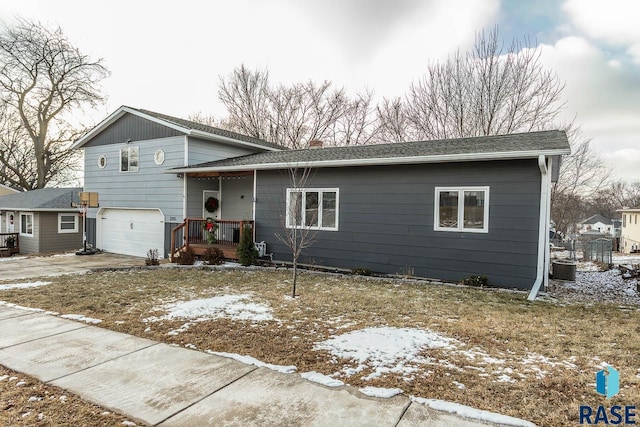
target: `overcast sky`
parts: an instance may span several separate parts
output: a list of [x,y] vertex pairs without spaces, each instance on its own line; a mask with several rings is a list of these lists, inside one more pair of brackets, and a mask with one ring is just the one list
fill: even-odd
[[153,1],[131,0],[90,1],[84,0],[3,0],[0,4],[0,19],[6,24],[18,16],[61,26],[74,45],[95,58],[102,58],[112,73],[103,86],[109,98],[107,105],[91,115],[96,123],[123,104],[181,117],[200,111],[218,117],[224,116],[224,109],[216,98],[219,76],[228,74],[242,62],[250,68],[267,68],[274,82],[329,81],[352,92],[372,88],[378,97],[402,96],[412,81],[421,77],[429,64],[445,58],[459,48],[464,51],[473,44],[476,31],[499,25],[502,36],[507,40],[529,36],[532,42],[542,46],[544,63],[555,70],[566,84],[565,95],[567,106],[562,119],[569,121],[576,117],[586,136],[591,136],[602,157],[613,165],[618,178],[640,181],[640,1],[636,0],[393,0],[211,0]]

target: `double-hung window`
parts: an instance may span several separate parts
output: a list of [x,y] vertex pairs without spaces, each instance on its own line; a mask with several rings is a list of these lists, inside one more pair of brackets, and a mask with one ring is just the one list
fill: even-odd
[[58,213],[58,233],[78,233],[78,214],[74,213]]
[[120,172],[137,172],[139,163],[139,148],[136,146],[132,146],[120,149]]
[[339,192],[337,188],[325,189],[296,189],[288,188],[286,196],[286,224],[287,228],[305,228],[321,230],[338,231],[338,226]]
[[489,211],[489,187],[436,187],[435,192],[435,216],[434,230],[439,231],[449,231],[488,233]]
[[34,213],[20,213],[20,235],[22,236],[33,237],[34,235],[33,227],[34,227]]

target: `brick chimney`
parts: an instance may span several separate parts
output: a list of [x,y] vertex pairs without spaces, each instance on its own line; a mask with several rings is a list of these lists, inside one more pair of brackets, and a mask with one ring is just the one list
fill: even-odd
[[318,149],[323,148],[323,142],[320,140],[313,140],[309,142],[309,148],[312,149]]

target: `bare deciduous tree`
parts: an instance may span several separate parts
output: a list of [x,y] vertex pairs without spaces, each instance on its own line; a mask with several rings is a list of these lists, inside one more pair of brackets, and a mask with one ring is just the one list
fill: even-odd
[[218,94],[229,114],[228,125],[232,130],[279,144],[292,149],[306,148],[311,140],[321,140],[333,145],[358,145],[374,141],[377,126],[371,105],[372,93],[357,94],[352,100],[343,89],[335,89],[329,81],[318,84],[311,81],[274,87],[270,85],[268,71],[262,70],[250,71],[242,64],[226,77],[221,77]]
[[306,188],[307,184],[312,176],[312,168],[293,167],[288,170],[288,178],[291,191],[285,194],[286,200],[284,204],[285,210],[283,217],[281,219],[281,231],[275,233],[276,238],[288,247],[291,252],[292,256],[293,275],[292,280],[292,297],[295,298],[298,272],[298,261],[304,250],[309,247],[315,242],[318,231],[312,227],[313,222],[318,220],[313,211],[305,212],[304,206],[302,189]]
[[570,232],[576,223],[586,218],[588,213],[587,204],[591,196],[597,193],[600,189],[611,177],[612,170],[605,166],[601,158],[591,144],[591,139],[583,136],[579,127],[573,123],[567,126],[567,135],[572,149],[572,153],[563,157],[558,180],[552,187],[551,198],[551,217],[556,225],[556,230],[565,233]]
[[[16,25],[5,27],[0,35],[0,97],[6,108],[2,122],[3,137],[9,135],[18,123],[23,128],[18,138],[5,138],[3,143],[17,155],[9,154],[2,159],[5,169],[13,172],[13,176],[2,176],[4,180],[26,189],[44,188],[51,181],[67,179],[66,175],[72,167],[77,154],[69,152],[70,143],[84,131],[73,127],[63,118],[73,110],[95,105],[104,99],[98,85],[109,73],[100,60],[94,61],[71,45],[60,28],[51,30],[36,22],[19,20]],[[33,161],[26,161],[22,154],[27,154]]]
[[422,79],[411,85],[408,93],[402,102],[397,101],[384,103],[378,114],[383,134],[393,136],[398,135],[398,129],[409,127],[402,136],[408,135],[420,139],[440,139],[503,134],[531,131],[548,127],[556,118],[562,106],[561,97],[564,86],[553,72],[545,69],[540,61],[541,49],[529,47],[526,38],[523,43],[515,40],[505,52],[496,27],[487,34],[483,31],[477,35],[474,49],[465,54],[459,52],[445,62],[431,65]]
[[620,218],[620,213],[616,211],[623,208],[631,208],[640,206],[640,181],[630,183],[623,181],[616,181],[596,192],[590,203],[590,211],[594,213],[598,213],[608,218]]
[[221,102],[225,105],[228,115],[228,123],[232,130],[260,139],[269,140],[270,133],[269,124],[269,74],[267,70],[260,70],[250,71],[243,64],[235,69],[228,77],[220,77],[218,96]]
[[377,106],[376,111],[378,119],[378,129],[379,137],[382,141],[391,142],[399,142],[408,141],[414,139],[410,133],[411,129],[409,125],[409,120],[407,115],[407,111],[401,98],[388,99],[384,98],[381,104]]

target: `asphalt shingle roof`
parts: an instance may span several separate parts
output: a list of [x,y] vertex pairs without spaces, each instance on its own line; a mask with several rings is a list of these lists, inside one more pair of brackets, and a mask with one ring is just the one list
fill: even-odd
[[71,202],[78,202],[78,192],[82,191],[82,188],[46,188],[41,189],[0,196],[0,209],[5,210],[28,210],[32,211],[47,210],[68,210],[72,209]]
[[581,222],[583,223],[581,224],[594,224],[598,222],[599,222],[606,225],[611,225],[612,223],[611,219],[607,218],[600,214],[596,214]]
[[155,112],[149,110],[127,107],[133,110],[139,111],[139,112],[174,124],[188,129],[201,131],[216,135],[234,139],[270,148],[284,150],[287,148],[277,144],[223,129],[218,128],[200,123],[175,117]]
[[475,154],[485,157],[500,153],[527,153],[561,151],[567,152],[570,148],[565,131],[541,131],[527,133],[493,136],[397,143],[361,146],[333,147],[316,149],[293,150],[266,152],[209,162],[176,169],[184,170],[223,167],[227,168],[275,164],[291,164],[307,162],[321,162],[357,160],[368,161],[378,159],[418,158],[422,157],[453,156],[469,157]]

